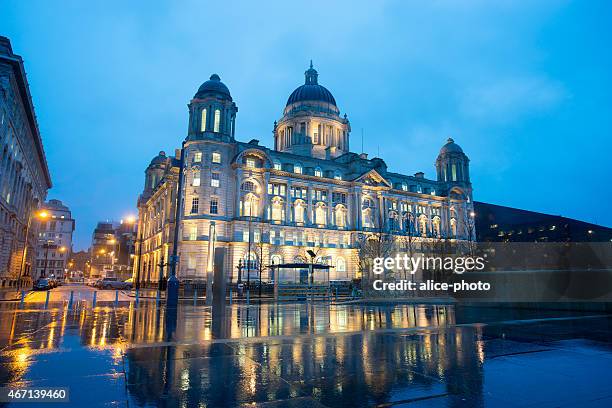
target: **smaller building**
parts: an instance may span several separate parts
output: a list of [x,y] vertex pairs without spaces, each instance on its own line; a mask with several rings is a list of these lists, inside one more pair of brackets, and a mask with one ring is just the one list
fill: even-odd
[[513,208],[481,202],[474,202],[477,241],[482,242],[612,242],[612,229],[602,226],[564,217]]
[[89,278],[116,277],[122,279],[126,279],[131,277],[136,236],[136,223],[132,220],[123,220],[119,223],[107,221],[98,223],[94,231],[92,239],[92,244],[90,252]]
[[49,201],[43,205],[40,212],[44,217],[38,218],[39,228],[39,243],[36,258],[36,272],[33,279],[44,277],[54,277],[58,279],[64,279],[67,268],[67,263],[72,247],[72,236],[75,226],[75,222],[71,215],[71,211],[59,200],[49,200]]

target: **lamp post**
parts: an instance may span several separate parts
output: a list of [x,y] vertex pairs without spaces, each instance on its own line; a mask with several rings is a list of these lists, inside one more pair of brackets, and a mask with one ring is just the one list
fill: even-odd
[[178,247],[180,223],[182,216],[182,196],[184,172],[185,154],[185,140],[183,140],[180,152],[180,158],[178,184],[176,195],[175,227],[174,232],[172,254],[170,261],[170,275],[167,283],[166,296],[166,308],[176,308],[178,303],[179,286],[179,282],[176,276],[176,269],[179,258],[178,253]]
[[16,288],[17,292],[21,287],[21,279],[25,272],[25,267],[27,252],[29,231],[31,226],[32,218],[46,219],[48,217],[48,213],[46,211],[42,211],[37,213],[35,212],[29,215],[25,233],[24,245],[19,273]]

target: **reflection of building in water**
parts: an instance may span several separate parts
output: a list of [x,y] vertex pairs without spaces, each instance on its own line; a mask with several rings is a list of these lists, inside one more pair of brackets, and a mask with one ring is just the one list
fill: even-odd
[[[426,389],[433,395],[472,390],[475,404],[481,405],[478,390],[482,389],[482,337],[476,329],[426,330],[454,322],[453,308],[441,307],[428,309],[409,306],[364,309],[340,308],[327,312],[325,308],[311,308],[306,305],[280,309],[272,305],[261,309],[236,307],[232,309],[230,332],[231,337],[279,335],[278,341],[271,338],[226,342],[203,342],[194,346],[177,346],[170,365],[167,347],[145,348],[129,350],[126,358],[129,392],[141,404],[156,404],[165,388],[172,390],[167,397],[173,405],[194,406],[205,399],[209,407],[289,398],[304,395],[314,395],[324,404],[330,406],[370,406],[387,402],[404,394],[409,397],[414,389]],[[424,330],[405,332],[367,332],[368,328],[416,327],[421,326]],[[188,331],[207,330],[197,324],[182,328],[186,336]]]
[[[384,160],[349,151],[350,125],[346,115],[342,115],[332,94],[318,82],[318,72],[311,66],[305,73],[305,84],[298,87],[290,96],[279,120],[273,127],[274,149],[261,146],[256,139],[247,143],[236,140],[237,107],[228,89],[215,74],[200,87],[189,104],[188,134],[184,146],[184,179],[178,276],[181,280],[205,280],[210,226],[213,221],[216,225],[217,247],[225,248],[225,272],[229,281],[238,281],[238,264],[248,265],[242,276],[258,275],[260,264],[302,262],[308,260],[306,249],[317,248],[318,261],[332,265],[330,280],[347,280],[358,277],[357,258],[358,247],[364,236],[383,231],[403,239],[409,236],[419,243],[446,238],[453,241],[473,235],[473,228],[469,160],[459,145],[450,138],[442,147],[436,161],[436,178],[428,179],[419,171],[413,176],[390,172]],[[175,207],[180,160],[178,149],[173,156],[161,151],[146,167],[144,189],[139,198],[139,260],[136,275],[141,281],[152,282],[166,274],[175,224]],[[266,269],[263,280],[270,278]]]

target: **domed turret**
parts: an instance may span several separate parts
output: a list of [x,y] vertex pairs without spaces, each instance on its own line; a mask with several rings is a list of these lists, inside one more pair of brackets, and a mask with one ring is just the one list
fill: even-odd
[[350,126],[345,114],[342,118],[334,97],[328,89],[318,83],[318,73],[314,68],[311,61],[310,66],[305,72],[305,83],[294,90],[288,98],[282,117],[274,126],[275,150],[327,159],[337,157],[349,151],[349,138]]
[[469,159],[465,154],[460,146],[454,142],[453,138],[449,138],[445,144],[441,149],[436,161],[437,179],[441,182],[445,183],[449,192],[454,187],[459,187],[469,198],[471,195],[471,188],[469,172]]
[[160,151],[158,155],[153,158],[145,171],[145,185],[143,193],[144,196],[149,196],[163,177],[165,173],[169,158],[164,151]]
[[238,109],[233,101],[232,97],[228,88],[221,80],[217,74],[212,74],[209,80],[203,83],[199,88],[194,97],[189,105],[190,115],[190,119],[188,135],[188,140],[209,139],[219,140],[229,142],[234,140],[235,132],[235,117]]
[[194,98],[203,98],[207,96],[218,96],[222,98],[228,98],[231,102],[232,98],[227,86],[222,82],[217,74],[212,74],[209,80],[203,83],[199,88]]

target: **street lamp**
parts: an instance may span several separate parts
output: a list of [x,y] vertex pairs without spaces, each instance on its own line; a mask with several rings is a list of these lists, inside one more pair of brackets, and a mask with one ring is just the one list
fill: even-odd
[[46,211],[42,210],[43,211],[32,213],[28,218],[28,222],[26,228],[25,234],[24,245],[21,262],[21,266],[19,270],[18,280],[17,282],[16,289],[19,290],[21,286],[21,280],[24,273],[26,256],[27,255],[28,239],[32,218],[46,219],[50,215]]

